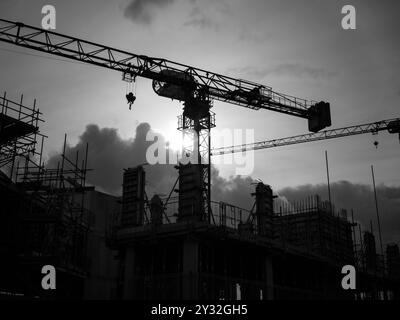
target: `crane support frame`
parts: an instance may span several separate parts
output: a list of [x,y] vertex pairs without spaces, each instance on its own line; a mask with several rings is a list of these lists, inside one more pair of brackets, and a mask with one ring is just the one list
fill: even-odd
[[[308,119],[316,112],[310,108],[316,105],[315,101],[295,97],[273,91],[270,87],[244,80],[238,79],[164,59],[135,54],[92,42],[16,22],[0,19],[0,41],[82,62],[119,71],[125,74],[124,78],[140,76],[155,81],[172,83],[184,87],[192,86],[197,95],[209,96],[209,98],[257,110],[266,109],[290,115]],[[176,77],[168,75],[167,70],[188,75],[194,82],[184,77]]]

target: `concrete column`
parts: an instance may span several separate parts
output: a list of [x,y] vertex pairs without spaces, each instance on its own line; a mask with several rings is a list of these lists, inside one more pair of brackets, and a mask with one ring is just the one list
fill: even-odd
[[134,281],[135,259],[135,255],[134,248],[129,246],[126,250],[125,259],[125,263],[123,285],[123,299],[126,300],[131,300],[135,298],[134,295]]
[[199,262],[199,246],[197,241],[190,239],[186,239],[183,244],[183,248],[182,252],[183,256],[183,264],[182,293],[182,298],[185,300],[194,299],[198,299],[199,294],[198,290]]
[[266,257],[265,259],[265,263],[266,281],[267,288],[265,294],[265,299],[269,300],[273,300],[274,298],[274,288],[273,273],[273,269],[272,260],[270,257]]

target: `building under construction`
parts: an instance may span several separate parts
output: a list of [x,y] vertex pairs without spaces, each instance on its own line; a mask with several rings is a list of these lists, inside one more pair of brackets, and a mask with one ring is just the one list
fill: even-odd
[[0,127],[0,149],[1,169],[0,176],[1,216],[0,249],[2,257],[0,289],[4,294],[35,296],[46,296],[46,292],[39,286],[42,277],[41,268],[46,265],[57,266],[58,283],[66,290],[56,291],[62,296],[79,296],[83,288],[83,280],[86,276],[85,261],[87,256],[86,247],[89,229],[88,212],[84,207],[84,192],[88,189],[85,185],[87,159],[78,164],[78,155],[72,162],[65,154],[66,144],[56,168],[45,168],[42,159],[43,142],[45,137],[39,133],[39,124],[42,120],[41,115],[34,102],[33,107],[24,105],[23,98],[18,102],[7,99],[5,94],[1,100]]
[[[318,196],[308,198],[301,202],[289,205],[275,204],[272,188],[262,183],[258,183],[253,194],[255,201],[252,210],[247,210],[224,203],[212,202],[210,215],[206,218],[199,213],[197,188],[193,185],[198,179],[185,177],[184,189],[178,189],[177,209],[170,197],[163,201],[156,195],[148,202],[143,183],[146,174],[142,166],[126,170],[124,174],[122,209],[111,237],[113,247],[119,252],[120,266],[118,294],[123,299],[333,299],[357,299],[389,297],[398,297],[399,281],[393,273],[388,271],[368,239],[375,241],[373,235],[366,231],[364,235],[364,244],[356,244],[354,234],[357,224],[349,220],[345,211],[335,212],[332,203],[321,201]],[[342,279],[341,268],[348,264],[355,265],[358,271],[358,286],[356,292],[343,290],[340,284]],[[394,270],[399,256],[395,246],[389,246],[391,266]]]
[[[366,230],[362,238],[360,225],[348,218],[346,210],[337,211],[331,203],[313,195],[297,203],[287,203],[277,200],[270,186],[260,182],[256,186],[253,194],[254,204],[251,209],[240,208],[227,203],[211,201],[203,175],[208,174],[203,165],[181,164],[177,166],[177,180],[167,198],[156,195],[149,199],[146,192],[146,173],[144,167],[127,168],[121,173],[123,185],[121,198],[99,192],[86,185],[87,165],[87,152],[70,159],[67,155],[66,138],[57,166],[53,168],[44,165],[42,158],[44,136],[40,132],[41,114],[35,104],[30,107],[24,105],[22,97],[18,103],[3,96],[1,100],[0,128],[1,158],[0,192],[2,198],[0,245],[2,259],[0,281],[1,296],[50,298],[151,299],[383,299],[399,298],[400,253],[397,244],[388,245],[386,259],[376,253],[374,234]],[[40,287],[41,267],[50,264],[57,268],[57,291],[45,291]],[[340,285],[342,277],[341,268],[348,263],[357,267],[357,290],[343,290]],[[357,226],[360,233],[357,241]]]
[[[2,294],[16,296],[101,298],[110,299],[368,299],[399,298],[399,251],[396,245],[388,246],[386,259],[376,253],[374,234],[366,232],[356,240],[356,227],[360,225],[349,219],[345,211],[337,211],[331,202],[322,201],[318,196],[311,196],[298,203],[278,203],[270,186],[260,182],[253,192],[254,204],[251,209],[240,208],[227,203],[213,201],[211,179],[211,129],[215,127],[215,114],[211,111],[214,101],[220,101],[252,110],[268,110],[307,120],[310,134],[273,141],[270,146],[283,145],[386,130],[392,133],[400,133],[400,119],[394,119],[361,126],[320,132],[331,125],[330,102],[304,99],[274,91],[271,87],[197,68],[165,59],[136,54],[17,22],[0,19],[0,41],[19,46],[119,72],[131,88],[137,77],[151,79],[154,92],[159,96],[183,102],[183,112],[178,121],[178,129],[184,134],[182,156],[191,160],[178,162],[176,181],[166,199],[156,194],[149,200],[146,191],[146,173],[143,167],[126,168],[122,174],[122,197],[116,197],[98,192],[86,184],[88,153],[71,155],[67,152],[66,139],[58,164],[54,167],[45,166],[42,160],[43,136],[38,132],[41,116],[35,104],[31,108],[3,97],[0,118],[0,163],[2,171],[0,184],[2,200],[0,250],[6,262],[1,266],[0,287]],[[54,294],[39,287],[42,265],[56,265],[58,288]],[[343,265],[354,265],[357,269],[357,290],[343,290],[341,286]],[[216,151],[220,153],[253,150],[268,146],[267,142]],[[136,98],[131,89],[126,95],[130,110]]]

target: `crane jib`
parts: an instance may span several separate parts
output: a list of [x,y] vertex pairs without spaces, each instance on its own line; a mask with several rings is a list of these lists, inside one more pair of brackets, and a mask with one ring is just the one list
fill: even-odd
[[375,134],[381,131],[387,130],[388,133],[393,134],[399,133],[399,141],[400,139],[400,118],[395,118],[371,123],[345,127],[327,130],[315,133],[310,133],[277,139],[263,141],[247,144],[217,148],[211,150],[213,156],[242,152],[252,151],[257,150],[277,147],[303,143],[337,138],[356,135],[371,133]]
[[0,19],[0,41],[6,42],[19,46],[99,66],[129,74],[131,78],[143,77],[153,80],[153,89],[160,95],[180,100],[186,96],[204,96],[208,99],[213,99],[255,110],[264,109],[308,119],[310,131],[316,132],[331,125],[330,116],[330,105],[326,102],[315,102],[272,91],[270,87],[248,81],[227,76],[164,59],[135,54],[92,42],[16,22]]

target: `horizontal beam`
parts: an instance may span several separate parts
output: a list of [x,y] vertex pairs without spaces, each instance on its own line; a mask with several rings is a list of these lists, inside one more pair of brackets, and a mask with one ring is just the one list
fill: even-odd
[[[234,78],[164,59],[135,54],[58,33],[11,21],[0,19],[0,41],[42,52],[122,72],[133,77],[139,76],[153,80],[183,85],[195,84],[195,90],[205,94],[213,99],[257,110],[265,109],[308,119],[310,115],[308,110],[315,102],[280,93],[274,92],[270,87],[244,80]],[[173,71],[189,75],[193,82],[168,76],[160,71]]]
[[211,155],[214,156],[232,153],[244,152],[256,150],[283,146],[303,143],[316,141],[343,137],[368,133],[376,133],[383,130],[387,130],[391,133],[399,133],[400,127],[400,118],[396,118],[394,119],[386,120],[365,124],[346,127],[336,129],[326,130],[315,133],[310,133],[277,139],[258,142],[227,147],[215,148],[211,150]]

